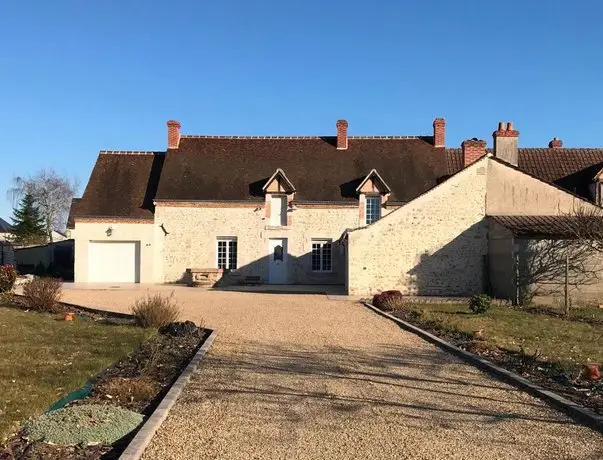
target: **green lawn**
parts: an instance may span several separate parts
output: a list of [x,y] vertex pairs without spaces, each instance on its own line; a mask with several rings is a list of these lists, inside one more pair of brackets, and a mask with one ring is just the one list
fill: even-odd
[[[595,323],[599,323],[603,324],[603,308],[593,307],[571,307],[569,313],[569,319],[575,320],[576,319],[581,319]],[[565,315],[565,309],[561,306],[550,306],[534,305],[534,306],[525,307],[527,311],[535,310],[546,311],[559,315]]]
[[[416,312],[418,322],[432,322],[437,328],[470,334],[482,328],[485,340],[500,348],[519,352],[521,345],[529,354],[539,350],[542,354],[539,358],[552,363],[559,362],[566,370],[574,370],[581,364],[590,360],[603,363],[603,325],[574,321],[541,314],[536,314],[504,306],[493,306],[487,314],[473,315],[465,304],[443,304],[409,303],[407,308]],[[600,314],[592,309],[580,313],[575,308],[573,316],[588,316],[594,314]]]
[[98,323],[91,320],[78,318],[73,322],[64,322],[61,316],[30,312],[0,305],[0,441],[10,435],[25,419],[42,413],[58,399],[83,385],[88,379],[133,350],[145,339],[151,335],[152,331],[130,326],[117,326]]

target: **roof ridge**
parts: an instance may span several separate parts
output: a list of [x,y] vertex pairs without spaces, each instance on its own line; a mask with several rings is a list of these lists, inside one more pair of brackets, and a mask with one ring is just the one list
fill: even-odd
[[562,147],[554,147],[556,148],[548,147],[518,147],[518,150],[550,150],[554,151],[573,150],[582,150],[586,151],[599,150],[597,151],[603,150],[603,147],[573,147],[566,146]]
[[[280,139],[284,140],[303,139],[314,139],[335,138],[336,136],[326,135],[328,136],[271,136],[265,136],[255,135],[251,136],[241,135],[192,135],[181,135],[180,138],[201,139]],[[431,136],[410,136],[388,135],[384,135],[382,136],[348,136],[348,139],[420,139],[426,137],[433,137]]]
[[212,139],[321,139],[325,137],[336,137],[334,136],[257,136],[235,135],[180,135],[181,139],[184,138]]
[[159,154],[164,152],[153,151],[133,150],[102,150],[98,153],[103,154],[117,154],[138,155]]

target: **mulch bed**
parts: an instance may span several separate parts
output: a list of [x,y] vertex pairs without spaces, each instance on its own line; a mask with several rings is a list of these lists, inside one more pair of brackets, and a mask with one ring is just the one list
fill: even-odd
[[[78,316],[101,322],[120,325],[134,324],[135,322],[131,315],[121,313],[106,311],[100,311],[93,309],[60,302],[58,302],[53,309],[52,313],[62,314],[73,313]],[[27,310],[29,309],[23,296],[14,294],[11,294],[4,299],[17,308],[21,308]]]
[[[114,405],[147,415],[151,414],[198,349],[209,335],[207,330],[198,328],[191,322],[175,323],[169,327],[164,328],[146,341],[136,350],[99,374],[92,384],[91,394],[83,399],[74,401],[69,404],[105,404]],[[0,446],[0,460],[53,460],[57,459],[68,460],[116,459],[134,436],[135,431],[111,446],[58,446],[35,442],[31,443],[17,435],[8,441],[4,446]]]
[[521,376],[546,389],[563,396],[576,403],[589,408],[598,414],[603,415],[603,382],[586,380],[577,375],[572,376],[556,364],[541,360],[538,355],[533,355],[502,349],[484,341],[475,338],[469,334],[449,330],[439,327],[437,322],[423,320],[418,313],[411,310],[399,309],[388,313],[425,330],[441,338],[458,347],[485,358],[494,363]]

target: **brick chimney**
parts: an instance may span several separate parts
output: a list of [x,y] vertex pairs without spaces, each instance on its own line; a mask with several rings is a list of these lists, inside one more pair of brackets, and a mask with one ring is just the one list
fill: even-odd
[[168,133],[168,149],[173,149],[178,148],[180,137],[180,131],[181,125],[179,121],[172,120],[167,121]]
[[434,137],[434,147],[445,147],[445,118],[437,118],[433,121]]
[[493,132],[494,144],[494,153],[496,157],[515,166],[518,166],[518,143],[519,131],[515,130],[512,122],[505,123],[500,121],[499,123],[497,131]]
[[486,154],[486,141],[474,138],[472,139],[466,140],[461,144],[463,155],[463,168],[473,163]]
[[549,148],[561,148],[563,147],[563,143],[562,140],[557,139],[557,137],[555,137],[548,143]]
[[342,119],[337,121],[336,125],[337,129],[337,149],[348,149],[348,135],[347,137],[348,122]]

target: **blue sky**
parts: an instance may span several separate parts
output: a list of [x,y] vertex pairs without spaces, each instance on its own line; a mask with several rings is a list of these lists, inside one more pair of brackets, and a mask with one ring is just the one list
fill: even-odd
[[463,139],[477,137],[490,141],[498,120],[512,120],[521,133],[520,146],[545,146],[554,135],[562,138],[566,146],[603,146],[603,29],[600,25],[603,3],[595,1],[532,0],[516,1],[362,1],[358,0],[252,1],[98,1],[4,1],[0,7],[0,139],[0,217],[9,218],[12,208],[4,193],[14,175],[28,175],[45,166],[76,178],[85,186],[99,149],[164,150],[166,143],[166,119],[180,119],[184,133],[203,134],[276,135],[335,134],[335,119],[347,118],[351,135],[430,134],[433,117],[447,118],[447,146],[458,146]]

